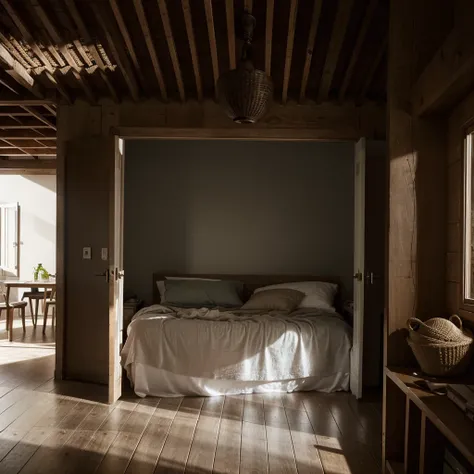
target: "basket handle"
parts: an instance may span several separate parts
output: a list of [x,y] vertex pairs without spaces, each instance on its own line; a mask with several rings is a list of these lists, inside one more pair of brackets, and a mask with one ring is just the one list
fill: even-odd
[[454,324],[461,330],[463,329],[463,325],[462,320],[458,315],[454,314],[448,319]]
[[409,330],[416,331],[418,330],[420,326],[424,325],[424,322],[421,320],[415,317],[412,317],[407,320],[407,326]]

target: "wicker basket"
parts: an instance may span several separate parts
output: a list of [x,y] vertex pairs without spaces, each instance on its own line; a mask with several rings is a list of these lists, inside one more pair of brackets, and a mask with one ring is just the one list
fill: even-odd
[[434,318],[425,322],[415,318],[409,318],[408,323],[409,335],[408,342],[423,372],[429,375],[438,376],[448,376],[461,374],[468,368],[474,349],[473,335],[469,330],[463,329],[462,320],[455,314],[448,320],[441,318]]

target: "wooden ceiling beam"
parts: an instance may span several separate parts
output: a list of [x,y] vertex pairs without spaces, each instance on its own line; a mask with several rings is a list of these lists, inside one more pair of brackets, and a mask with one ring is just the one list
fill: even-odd
[[4,130],[0,129],[0,139],[4,140],[35,139],[45,140],[49,141],[56,140],[56,132],[48,127],[45,126],[45,130],[37,131],[34,129],[13,130],[11,129]]
[[234,0],[226,0],[226,19],[227,25],[228,43],[229,65],[230,69],[232,70],[236,68],[236,52],[235,33],[234,22],[235,24],[234,9]]
[[290,11],[288,25],[287,47],[286,48],[284,70],[283,79],[282,102],[284,105],[287,101],[287,98],[289,81],[291,69],[293,49],[294,45],[294,40],[297,14],[298,0],[291,0],[290,7]]
[[321,13],[322,3],[323,0],[314,0],[313,10],[311,24],[308,39],[306,50],[306,56],[304,65],[303,70],[299,101],[301,102],[305,99],[307,86],[311,65],[317,32],[318,30]]
[[95,96],[82,73],[81,74],[82,69],[76,62],[69,50],[65,42],[53,24],[51,20],[43,8],[38,2],[37,0],[31,0],[33,8],[43,24],[47,32],[53,41],[58,47],[61,53],[66,60],[68,66],[60,70],[63,75],[70,73],[74,79],[80,86],[85,94],[90,103],[94,104],[96,101]]
[[128,52],[131,60],[136,72],[140,83],[144,91],[146,87],[146,82],[136,53],[134,45],[125,22],[117,0],[109,0],[111,8],[113,12],[120,31],[123,38],[127,47]]
[[265,70],[267,75],[271,77],[271,71],[272,49],[273,24],[274,12],[274,0],[267,0],[266,9],[266,19],[265,42]]
[[[33,148],[56,148],[56,141],[49,140],[42,142],[38,139],[0,139],[0,146],[5,149],[9,148],[22,148],[26,150]],[[5,142],[3,145],[1,142]]]
[[57,114],[55,109],[49,105],[45,104],[42,104],[44,108],[50,112],[53,116],[56,116]]
[[58,70],[64,77],[69,75],[73,77],[76,83],[78,83],[83,91],[89,103],[94,104],[96,103],[96,99],[95,95],[87,81],[85,77],[84,78],[84,73],[81,73],[69,65],[65,67]]
[[23,37],[23,39],[29,42],[34,52],[47,68],[51,71],[53,71],[52,65],[39,46],[37,38],[35,38],[26,26],[10,2],[10,0],[0,0],[0,2],[3,6],[17,27]]
[[38,65],[31,59],[29,55],[25,54],[21,54],[21,50],[18,48],[19,46],[18,42],[13,37],[7,38],[0,30],[0,41],[2,41],[4,45],[13,57],[23,65],[27,69]]
[[18,88],[19,84],[15,81],[14,81],[12,77],[7,74],[4,70],[0,69],[0,85],[1,85],[12,92],[17,95],[20,95],[20,89]]
[[4,99],[0,99],[0,107],[11,106],[20,106],[24,105],[31,106],[47,106],[51,107],[54,103],[54,101],[49,99],[22,99],[14,99],[8,100]]
[[47,125],[54,130],[56,130],[56,125],[54,124],[46,118],[36,111],[30,107],[26,106],[21,106],[23,110],[24,110],[34,117],[38,120]]
[[[237,126],[230,120],[224,120],[220,106],[211,100],[206,100],[198,107],[192,104],[159,104],[149,107],[149,112],[143,118],[143,106],[139,104],[125,104],[124,117],[113,129],[113,133],[126,138],[211,139],[298,140],[357,140],[361,137],[384,139],[386,132],[385,118],[386,114],[385,108],[374,103],[367,103],[359,107],[353,104],[311,103],[300,105],[291,101],[285,106],[274,104],[264,118],[252,127]],[[141,117],[140,126],[126,127],[133,122],[132,116]],[[156,123],[156,114],[161,114],[160,125]]]
[[323,101],[328,100],[331,86],[336,68],[351,15],[354,0],[345,0],[339,2],[330,42],[327,53],[322,75],[319,89],[318,98],[319,101]]
[[107,70],[102,70],[104,69],[99,68],[99,75],[100,75],[103,82],[105,83],[114,102],[119,103],[120,101],[116,90],[109,78],[107,74]]
[[388,34],[380,44],[379,48],[378,48],[376,56],[372,64],[365,77],[365,80],[359,95],[359,101],[361,102],[366,99],[369,88],[373,81],[376,72],[384,56],[387,51],[388,45]]
[[180,98],[182,102],[185,102],[185,92],[180,65],[177,52],[169,16],[168,9],[166,4],[166,0],[157,0],[159,8],[166,39],[171,60],[177,84]]
[[105,65],[93,42],[88,30],[75,4],[75,0],[63,0],[71,17],[76,25],[78,31],[82,38],[85,42],[95,61],[102,69]]
[[138,17],[139,21],[152,63],[156,78],[157,79],[163,101],[168,101],[168,96],[164,79],[157,55],[156,50],[151,34],[147,18],[143,7],[142,0],[134,0],[135,10]]
[[104,31],[108,44],[117,64],[123,75],[131,95],[135,101],[139,101],[139,89],[130,64],[124,48],[121,45],[119,33],[107,14],[103,14],[99,5],[94,2],[91,6],[98,22]]
[[30,4],[44,26],[49,36],[53,42],[53,48],[57,47],[62,55],[65,59],[68,65],[78,70],[80,69],[79,65],[76,62],[69,50],[66,44],[44,9],[41,5],[37,0],[30,0]]
[[20,172],[24,171],[28,172],[37,171],[43,173],[49,171],[55,171],[57,163],[56,164],[56,159],[16,159],[10,160],[6,159],[2,159],[0,162],[0,173],[9,172]]
[[49,129],[50,127],[46,125],[29,125],[21,124],[15,123],[17,124],[2,124],[0,120],[0,129],[3,130],[32,130]]
[[74,0],[64,0],[69,13],[73,20],[80,34],[87,45],[88,49],[99,69],[101,78],[106,85],[110,94],[115,102],[118,102],[118,96],[114,87],[107,76],[106,67],[100,54],[98,51],[96,46],[92,40],[91,36],[75,4]]
[[0,64],[12,78],[22,86],[29,90],[32,94],[40,98],[45,97],[40,86],[24,67],[16,60],[15,60],[4,46],[0,44]]
[[428,112],[444,110],[461,98],[471,89],[474,75],[474,38],[472,24],[466,27],[460,26],[452,30],[419,77],[413,87],[412,96],[413,112],[417,115],[422,115]]
[[[5,139],[2,141],[6,143],[11,146],[10,147],[6,156],[9,156],[13,154],[19,153],[19,154],[32,156],[32,154],[24,148],[18,145],[13,145],[13,143]],[[5,153],[8,149],[2,148]],[[0,154],[1,156],[1,151]]]
[[37,75],[43,75],[56,89],[59,93],[64,99],[67,104],[72,104],[72,99],[68,91],[62,84],[58,78],[58,70],[53,75],[46,67],[42,67],[33,71]]
[[210,48],[213,73],[215,96],[217,99],[217,82],[219,78],[219,70],[217,50],[217,45],[215,33],[214,19],[213,15],[212,0],[204,0],[205,11],[209,42]]
[[[36,68],[32,71],[38,74],[43,73],[47,79],[59,92],[64,98],[67,103],[71,103],[71,99],[66,89],[59,84],[53,76],[54,70],[49,62],[46,57],[48,65]],[[44,97],[44,93],[40,84],[36,84],[34,88],[39,89],[39,94],[34,94],[34,91],[31,92],[38,97]],[[30,72],[28,72],[24,68],[22,69],[27,72],[25,73],[32,77]],[[26,80],[30,80],[25,76]],[[19,72],[22,72],[20,68]],[[17,52],[18,56],[20,54]],[[19,63],[17,59],[18,65]]]
[[[85,66],[84,67],[91,67],[93,64],[89,55],[82,44],[80,39],[81,37],[69,15],[66,12],[63,5],[61,5],[59,10],[59,5],[55,8],[59,15],[59,20],[63,29],[68,30],[69,38],[73,38],[70,44],[74,46],[79,56],[78,59],[79,62],[81,58]],[[78,62],[78,65],[82,67],[84,66]]]
[[7,117],[0,118],[0,129],[11,128],[29,128],[34,129],[51,128],[51,124],[48,120],[48,123],[44,123],[45,119],[41,120],[32,114],[30,117],[26,117],[21,120],[17,118],[16,119]]
[[26,112],[8,113],[3,112],[1,111],[2,109],[0,107],[0,117],[27,117],[32,115]]
[[57,152],[57,148],[31,148],[27,150],[24,150],[20,148],[12,149],[4,149],[0,147],[0,156],[56,156]]
[[375,11],[377,6],[378,0],[371,0],[366,10],[361,28],[359,30],[356,42],[352,51],[351,57],[347,68],[344,77],[339,93],[339,101],[343,102],[352,77],[355,66],[357,62],[369,28]]
[[186,29],[190,50],[193,68],[196,84],[197,96],[199,101],[202,101],[203,97],[202,83],[201,78],[199,63],[199,59],[197,51],[193,24],[192,17],[189,0],[181,0]]
[[25,50],[25,48],[21,45],[17,39],[12,37],[10,40],[11,46],[10,50],[15,52],[11,54],[13,54],[15,58],[21,62],[25,62],[27,65],[27,69],[37,67],[39,60],[35,61]]

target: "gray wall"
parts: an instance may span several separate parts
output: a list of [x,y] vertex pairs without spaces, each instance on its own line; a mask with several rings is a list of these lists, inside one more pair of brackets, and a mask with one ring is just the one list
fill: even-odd
[[341,276],[348,291],[352,289],[353,249],[353,143],[281,142],[130,140],[126,142],[125,203],[125,248],[124,252],[125,288],[150,303],[152,295],[152,272],[162,270],[189,273],[269,274],[304,273]]

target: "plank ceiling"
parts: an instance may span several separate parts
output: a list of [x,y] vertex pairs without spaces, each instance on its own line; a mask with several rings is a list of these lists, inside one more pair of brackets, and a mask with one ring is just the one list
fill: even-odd
[[[53,152],[49,138],[55,134],[55,106],[36,105],[34,99],[52,99],[56,102],[73,103],[78,97],[93,103],[106,97],[116,102],[126,99],[137,101],[148,98],[182,102],[215,98],[215,85],[220,73],[235,67],[241,46],[241,16],[244,9],[252,12],[257,21],[253,44],[255,65],[272,76],[276,101],[356,102],[384,101],[386,93],[386,61],[389,0],[14,0],[0,0],[0,140],[0,156],[15,148],[13,155],[49,156]],[[1,107],[3,101],[19,100],[18,106]]]

